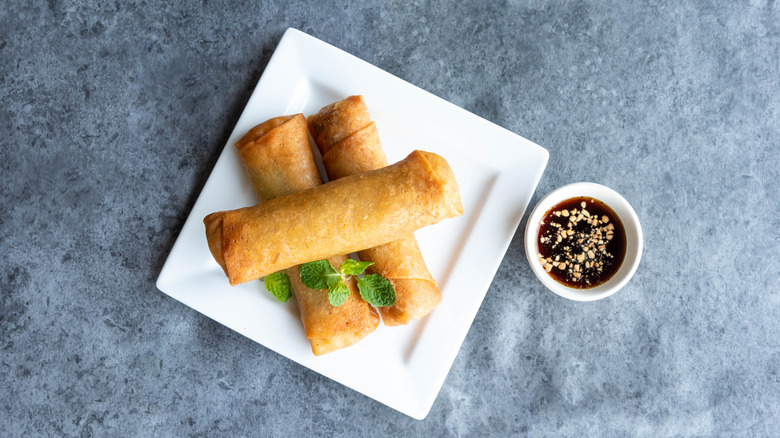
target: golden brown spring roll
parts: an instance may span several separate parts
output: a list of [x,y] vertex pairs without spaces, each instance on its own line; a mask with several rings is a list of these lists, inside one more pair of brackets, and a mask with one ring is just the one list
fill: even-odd
[[[428,152],[414,151],[404,160],[382,169],[350,176],[302,191],[275,198],[252,207],[213,213],[204,219],[210,247],[217,261],[221,259],[230,283],[234,285],[260,278],[274,272],[307,262],[329,258],[335,255],[347,254],[399,239],[422,227],[462,214],[462,207],[456,181],[450,167],[442,157]],[[217,247],[219,228],[212,225],[221,220],[221,248]]]
[[[362,96],[352,96],[322,108],[320,112],[308,118],[309,129],[322,155],[325,168],[331,180],[358,173],[370,171],[388,166],[374,122],[370,121],[369,113]],[[392,283],[396,292],[396,303],[392,306],[378,308],[385,324],[393,326],[407,324],[428,314],[441,302],[441,294],[434,279],[426,267],[416,239],[412,233],[401,239],[359,252],[361,260],[374,262],[367,272],[381,274]]]
[[[284,116],[271,119],[255,127],[237,142],[236,146],[259,201],[264,201],[320,185],[322,181],[311,150],[305,119],[301,113],[293,116]],[[300,281],[299,266],[287,269],[298,305],[305,332],[315,355],[322,355],[354,344],[375,330],[379,322],[379,317],[375,309],[361,298],[354,280],[347,281],[350,297],[339,307],[331,306],[326,291],[309,289]],[[347,256],[337,256],[328,260],[331,264],[338,268]]]

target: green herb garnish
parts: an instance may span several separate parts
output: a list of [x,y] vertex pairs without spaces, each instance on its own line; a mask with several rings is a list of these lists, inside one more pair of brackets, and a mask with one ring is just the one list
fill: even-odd
[[303,284],[312,289],[328,289],[328,297],[331,304],[337,307],[344,303],[349,296],[349,290],[346,283],[350,276],[355,276],[362,299],[375,306],[384,307],[395,304],[395,291],[391,283],[385,278],[378,274],[371,274],[358,278],[373,262],[359,262],[348,258],[341,265],[338,271],[326,260],[321,260],[302,264],[300,270],[300,276]]
[[378,274],[368,274],[357,280],[357,283],[360,293],[364,300],[375,306],[382,307],[390,306],[394,304],[396,299],[395,295],[395,291],[391,283],[385,278]]
[[340,275],[327,260],[320,260],[301,265],[300,272],[300,276],[303,284],[312,289],[329,289],[328,279],[331,278],[336,277],[340,279]]
[[288,274],[284,270],[270,274],[264,278],[264,282],[266,289],[274,295],[279,301],[284,302],[288,301],[292,294],[292,286]]

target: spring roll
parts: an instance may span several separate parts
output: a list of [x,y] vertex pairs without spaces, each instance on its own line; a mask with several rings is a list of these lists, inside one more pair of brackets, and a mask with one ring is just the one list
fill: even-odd
[[[369,113],[362,96],[352,96],[322,108],[320,112],[308,118],[309,129],[323,157],[323,163],[330,180],[382,168],[388,164],[380,142],[375,123],[370,120]],[[434,279],[426,267],[416,239],[412,233],[400,239],[377,247],[358,252],[360,260],[374,262],[367,272],[381,274],[392,283],[396,291],[396,303],[392,306],[379,308],[384,324],[392,326],[403,325],[423,317],[432,311],[441,301],[441,294]]]
[[[221,261],[232,286],[263,277],[271,273],[304,263],[358,251],[403,238],[419,228],[462,214],[462,206],[457,184],[451,169],[443,158],[430,152],[415,151],[396,164],[374,171],[353,175],[302,191],[271,199],[252,207],[213,213],[204,219],[210,248],[217,262]],[[219,228],[212,225],[221,220],[221,237]]]
[[[293,116],[284,116],[271,119],[255,127],[237,142],[236,146],[243,165],[250,179],[258,200],[264,201],[320,185],[322,181],[313,156],[309,141],[305,119],[301,113]],[[299,309],[305,333],[311,344],[312,352],[316,355],[322,355],[354,344],[375,330],[379,322],[379,316],[375,309],[361,298],[353,278],[346,283],[350,292],[349,298],[338,308],[331,305],[326,291],[309,289],[300,281],[299,265],[287,269]],[[329,262],[337,268],[348,256],[330,257]]]

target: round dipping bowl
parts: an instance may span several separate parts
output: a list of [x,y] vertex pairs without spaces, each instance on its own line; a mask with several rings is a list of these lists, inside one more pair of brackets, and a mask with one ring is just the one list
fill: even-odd
[[[639,220],[635,212],[628,202],[618,193],[607,187],[599,184],[587,182],[578,182],[561,187],[553,191],[540,200],[531,213],[526,226],[525,235],[525,250],[528,261],[536,277],[550,290],[562,297],[578,301],[594,301],[610,296],[626,285],[635,272],[639,264],[643,249],[643,236]],[[626,236],[626,251],[624,259],[618,270],[609,280],[595,287],[583,289],[570,287],[557,281],[547,273],[537,258],[540,222],[547,212],[558,204],[568,199],[576,197],[591,197],[602,202],[611,208],[623,224]]]

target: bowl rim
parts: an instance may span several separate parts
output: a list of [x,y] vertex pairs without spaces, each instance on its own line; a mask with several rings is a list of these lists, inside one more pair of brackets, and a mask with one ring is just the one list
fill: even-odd
[[[643,250],[643,235],[641,226],[638,216],[627,200],[614,190],[601,184],[589,182],[577,182],[562,186],[545,195],[535,206],[528,218],[525,231],[525,251],[528,262],[537,278],[551,291],[562,297],[577,301],[593,301],[605,298],[615,293],[624,287],[633,276],[639,264]],[[620,219],[623,224],[626,234],[626,253],[623,263],[616,273],[606,282],[593,288],[585,289],[579,289],[566,286],[558,282],[547,273],[537,259],[537,239],[540,220],[547,211],[564,200],[581,196],[594,198],[608,205]]]

